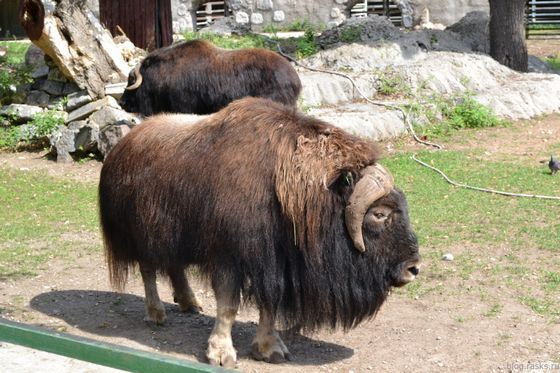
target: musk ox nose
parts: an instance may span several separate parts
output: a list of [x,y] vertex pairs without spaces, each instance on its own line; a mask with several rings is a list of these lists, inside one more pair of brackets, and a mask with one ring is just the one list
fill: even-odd
[[418,266],[410,266],[412,267],[408,267],[408,271],[411,273],[413,274],[411,275],[417,276],[419,274],[420,270]]
[[405,264],[400,267],[400,273],[397,274],[393,286],[400,287],[405,285],[415,280],[416,276],[420,273],[420,260],[412,260],[414,261],[409,261]]

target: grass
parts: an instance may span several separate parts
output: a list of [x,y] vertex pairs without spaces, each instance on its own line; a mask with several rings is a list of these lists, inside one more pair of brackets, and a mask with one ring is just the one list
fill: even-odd
[[23,64],[25,60],[25,55],[31,44],[28,42],[4,41],[0,41],[0,47],[7,47],[7,54],[6,58],[4,62],[8,64],[14,65],[19,64]]
[[556,54],[558,55],[552,57],[548,57],[545,59],[546,61],[550,66],[552,68],[556,70],[560,70],[560,54]]
[[[441,177],[411,161],[411,153],[403,151],[384,159],[383,164],[393,173],[396,183],[405,193],[409,202],[411,222],[419,237],[424,264],[422,275],[413,283],[394,292],[412,299],[429,299],[433,295],[443,302],[449,297],[470,297],[487,306],[479,310],[479,316],[489,318],[505,315],[509,311],[508,302],[516,302],[538,314],[553,320],[560,320],[560,246],[558,242],[560,235],[560,203],[535,199],[518,199],[471,191],[450,186]],[[86,232],[97,233],[96,186],[92,185],[53,179],[41,173],[7,170],[0,167],[0,280],[38,274],[48,261],[58,258],[66,258],[76,252],[87,253],[93,250],[100,252],[100,242],[81,243],[77,250],[75,242],[64,237]],[[517,192],[544,194],[555,194],[560,188],[560,177],[551,177],[545,165],[526,165],[515,160],[509,161],[482,157],[482,149],[472,149],[458,151],[450,150],[434,152],[426,150],[418,152],[419,159],[443,169],[451,178],[470,184]],[[451,251],[456,259],[451,262],[443,262],[441,256]],[[470,316],[462,314],[462,322],[468,322]]]
[[[50,110],[35,114],[32,120],[24,125],[20,126],[12,126],[0,127],[0,149],[15,150],[19,148],[31,148],[35,147],[48,146],[47,138],[55,129],[64,124],[64,117],[61,112]],[[6,121],[10,122],[9,114]],[[0,115],[0,120],[2,119]]]
[[24,64],[25,54],[30,45],[29,43],[21,42],[0,42],[0,47],[7,47],[7,55],[1,58],[0,59],[0,104],[9,104],[14,96],[17,92],[17,87],[23,84],[31,82],[30,69]]
[[319,48],[315,40],[315,36],[316,28],[308,25],[303,36],[295,38],[289,38],[285,39],[273,38],[257,34],[235,35],[230,36],[217,34],[209,32],[185,32],[183,35],[186,41],[201,39],[209,41],[219,47],[227,49],[256,48],[267,48],[277,52],[277,43],[279,43],[284,51],[294,55],[298,59],[305,58],[318,52]]
[[[522,304],[539,314],[560,321],[560,273],[554,268],[559,268],[560,260],[556,259],[560,253],[559,237],[560,233],[560,202],[532,199],[518,199],[465,190],[451,186],[435,173],[419,166],[410,160],[411,154],[405,152],[382,160],[395,176],[395,182],[405,193],[409,202],[411,221],[418,235],[426,271],[415,282],[396,291],[413,299],[420,299],[434,294],[439,298],[451,295],[465,296],[478,294],[480,301],[489,305],[481,316],[493,317],[503,312],[503,303],[497,301],[498,294],[509,293]],[[480,161],[480,150],[473,149],[464,151],[420,151],[417,156],[427,163],[443,169],[452,179],[477,186],[485,186],[508,191],[551,195],[560,189],[560,178],[551,178],[546,167],[528,166],[488,160]],[[454,262],[443,262],[440,257],[450,249],[455,253]],[[541,268],[548,268],[539,277],[533,274]],[[505,254],[494,253],[500,246]],[[498,285],[508,290],[497,290]]]
[[89,232],[93,233],[97,231],[96,186],[79,183],[55,180],[43,174],[10,170],[0,168],[0,233],[0,279],[13,278],[36,275],[46,262],[54,258],[63,258],[77,253],[79,247],[84,245],[61,237],[65,234],[78,236]]

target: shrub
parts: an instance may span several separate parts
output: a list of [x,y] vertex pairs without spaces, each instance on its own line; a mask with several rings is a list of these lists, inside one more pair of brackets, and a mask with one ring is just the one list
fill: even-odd
[[342,29],[340,35],[340,40],[343,42],[348,43],[352,43],[360,40],[361,39],[361,35],[362,29],[360,26],[349,26]]
[[[20,147],[31,147],[46,144],[46,138],[58,127],[64,124],[64,117],[61,112],[53,111],[48,111],[37,113],[30,122],[24,125],[18,126],[13,125],[4,127],[0,127],[0,149],[4,149],[15,150]],[[9,118],[4,118],[7,123],[14,121]]]

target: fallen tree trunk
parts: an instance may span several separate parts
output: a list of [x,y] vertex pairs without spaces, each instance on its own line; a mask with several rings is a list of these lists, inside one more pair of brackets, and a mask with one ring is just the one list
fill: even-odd
[[104,28],[93,14],[86,6],[84,0],[58,0],[53,13],[46,12],[41,0],[22,0],[20,4],[20,21],[32,42],[44,51],[55,63],[65,76],[73,81],[81,88],[86,90],[94,99],[105,97],[105,84],[124,82],[130,69],[122,57],[109,32]]

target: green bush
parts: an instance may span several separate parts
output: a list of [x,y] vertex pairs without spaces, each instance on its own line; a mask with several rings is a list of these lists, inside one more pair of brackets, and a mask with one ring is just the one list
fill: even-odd
[[[19,126],[11,125],[0,128],[0,149],[4,149],[15,150],[20,147],[30,147],[45,144],[45,139],[58,127],[64,124],[64,117],[61,112],[53,111],[48,111],[37,113],[29,123]],[[4,121],[9,123],[14,121],[10,118],[4,118]],[[1,122],[3,118],[0,118]]]
[[423,134],[429,136],[445,136],[450,134],[457,130],[471,128],[469,129],[503,126],[509,122],[497,117],[493,111],[487,107],[479,103],[472,97],[470,93],[466,94],[449,98],[441,96],[433,96],[427,99],[428,103],[421,105],[414,105],[411,107],[413,111],[427,119],[429,123],[423,130]]
[[308,57],[318,52],[318,46],[315,40],[315,32],[312,27],[308,27],[305,31],[303,37],[297,39],[297,43],[296,58],[300,59]]
[[377,87],[378,92],[383,95],[387,96],[402,95],[408,95],[411,93],[411,89],[404,75],[390,67],[382,71],[378,74]]
[[348,43],[352,43],[360,40],[361,39],[361,35],[362,29],[360,26],[350,26],[343,28],[340,34],[340,40],[343,42]]
[[186,41],[201,39],[202,40],[206,40],[211,42],[215,45],[222,48],[229,49],[254,48],[260,48],[265,47],[265,42],[266,38],[264,36],[253,34],[247,34],[242,36],[234,35],[229,36],[217,34],[210,32],[185,32],[183,35]]
[[7,47],[7,55],[1,58],[0,59],[0,104],[10,104],[19,86],[32,82],[30,67],[25,66],[24,61],[25,53],[29,47],[29,43],[0,42],[0,46]]

